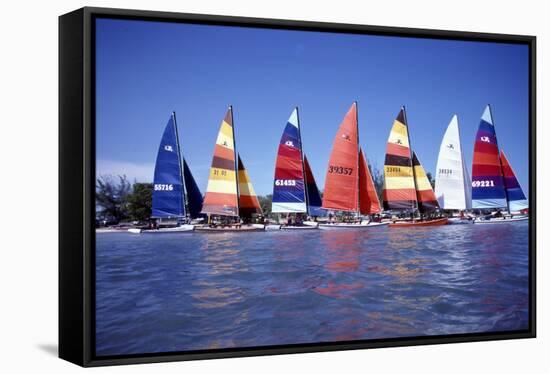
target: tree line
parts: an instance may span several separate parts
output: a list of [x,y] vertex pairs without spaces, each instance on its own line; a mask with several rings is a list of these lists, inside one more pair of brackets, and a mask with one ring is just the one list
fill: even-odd
[[96,183],[96,216],[101,219],[118,222],[123,221],[146,221],[150,219],[152,206],[152,199],[153,183],[141,183],[135,182],[131,185],[125,175],[111,176],[113,175],[105,175],[97,178]]
[[[125,175],[104,175],[97,178],[96,183],[96,216],[100,219],[104,219],[117,222],[126,221],[148,221],[151,215],[153,184],[135,182],[131,184]],[[380,202],[383,198],[383,194],[384,176],[382,171],[376,166],[369,163],[369,168]],[[263,212],[267,215],[271,213],[272,194],[262,196],[258,196],[259,202]],[[433,189],[434,183],[431,173],[427,172],[427,176]]]

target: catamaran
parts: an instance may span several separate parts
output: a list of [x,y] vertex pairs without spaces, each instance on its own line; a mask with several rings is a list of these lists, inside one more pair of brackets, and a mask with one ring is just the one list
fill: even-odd
[[151,218],[155,220],[155,229],[147,229],[133,228],[128,230],[133,233],[146,233],[183,232],[193,231],[194,226],[189,224],[190,220],[198,218],[200,214],[202,203],[202,196],[194,178],[184,158],[182,164],[182,159],[175,112],[173,112],[165,128],[158,150],[154,173],[152,200],[152,211]]
[[[412,151],[405,108],[403,106],[394,122],[388,139],[384,167],[384,179],[383,202],[385,210],[409,212],[410,218],[393,222],[389,227],[432,226],[447,225],[447,218],[424,219],[424,215],[435,212],[439,207],[435,194],[423,168],[415,152]],[[416,218],[418,213],[421,219]]]
[[472,223],[473,221],[466,216],[464,212],[471,209],[471,183],[470,178],[463,155],[459,127],[458,116],[455,114],[452,118],[443,137],[440,147],[436,170],[435,189],[435,195],[441,209],[449,211],[458,211],[460,215],[449,218],[449,223]]
[[265,229],[265,225],[248,223],[253,214],[261,214],[262,212],[258,199],[240,156],[236,151],[234,130],[233,111],[230,105],[219,130],[214,149],[208,182],[201,213],[208,215],[208,224],[196,226],[196,230],[208,232],[222,232],[233,231],[237,232],[248,231],[259,231]]
[[[521,214],[512,214],[528,209],[528,201],[520,186],[507,158],[499,149],[490,105],[487,105],[483,113],[475,140],[472,173],[472,208],[481,211],[492,211],[497,213],[487,216],[479,217],[473,222],[479,224],[516,222],[528,220],[528,216]],[[502,214],[501,210],[506,210],[507,214]]]
[[[269,225],[267,229],[315,229],[319,227],[317,222],[308,221],[306,216],[319,216],[319,205],[320,196],[308,162],[303,153],[298,108],[296,107],[290,116],[285,127],[279,144],[275,168],[271,213],[286,214],[286,224],[280,225]],[[310,205],[310,193],[313,200],[313,206]]]
[[[341,228],[362,228],[382,226],[388,224],[371,220],[363,220],[361,215],[368,216],[377,214],[381,212],[380,204],[364,153],[359,145],[357,102],[354,102],[341,123],[334,139],[326,175],[325,186],[322,202],[322,208],[328,210],[331,218],[328,223],[320,223],[320,228],[324,229]],[[343,214],[343,221],[331,222],[335,211]]]

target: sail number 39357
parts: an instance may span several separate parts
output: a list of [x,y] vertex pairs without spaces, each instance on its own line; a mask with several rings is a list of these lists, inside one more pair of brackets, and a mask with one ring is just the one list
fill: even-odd
[[472,181],[472,187],[494,187],[494,181],[492,180],[475,180],[477,181]]
[[173,191],[174,187],[173,184],[155,184],[154,186],[154,190],[157,191]]
[[349,168],[345,167],[337,166],[330,165],[328,171],[330,173],[345,175],[352,175],[353,171],[353,168]]

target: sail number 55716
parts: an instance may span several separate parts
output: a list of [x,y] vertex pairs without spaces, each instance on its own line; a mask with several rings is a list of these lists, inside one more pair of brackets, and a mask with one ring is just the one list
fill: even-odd
[[475,180],[477,181],[472,181],[472,187],[494,187],[494,181],[492,180]]
[[154,186],[154,190],[157,191],[173,191],[174,187],[173,184],[155,184]]

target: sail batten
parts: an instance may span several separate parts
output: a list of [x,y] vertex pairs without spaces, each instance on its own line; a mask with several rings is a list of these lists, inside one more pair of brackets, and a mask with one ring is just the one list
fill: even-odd
[[515,174],[512,167],[503,151],[501,149],[500,154],[505,185],[509,209],[510,212],[516,212],[521,211],[528,208],[529,204],[527,199]]
[[442,209],[457,210],[464,210],[471,209],[471,183],[464,160],[460,138],[459,124],[457,115],[453,115],[444,135],[441,143],[437,162],[436,171],[435,193],[439,204]]
[[408,126],[406,120],[405,108],[402,107],[394,122],[387,142],[384,171],[383,205],[385,210],[414,210],[417,205],[417,197],[413,169],[412,157],[410,148]]
[[201,213],[207,214],[227,216],[238,216],[238,201],[237,178],[233,121],[232,109],[230,106],[220,127],[216,141],[206,192],[204,199]]
[[322,208],[332,210],[355,212],[359,212],[359,193],[358,189],[359,177],[358,127],[357,116],[357,104],[353,103],[340,125],[336,135],[334,139],[325,181],[325,185],[322,203]]
[[278,149],[273,186],[272,209],[273,213],[307,213],[307,201],[305,177],[303,167],[303,158],[298,111],[296,107],[291,114],[288,120],[281,137]]
[[177,126],[174,112],[170,118],[165,128],[158,151],[157,156],[154,173],[152,201],[152,218],[176,218],[185,217],[186,213],[185,208],[185,201],[181,161],[181,153],[177,133]]
[[488,104],[482,116],[475,140],[472,173],[472,209],[494,209],[507,208],[507,203],[501,164],[497,139],[492,117],[490,106]]

